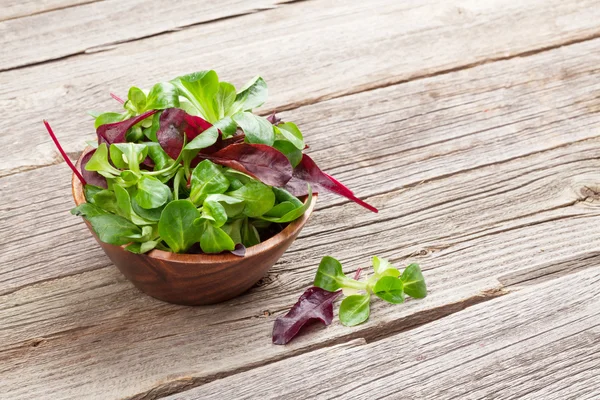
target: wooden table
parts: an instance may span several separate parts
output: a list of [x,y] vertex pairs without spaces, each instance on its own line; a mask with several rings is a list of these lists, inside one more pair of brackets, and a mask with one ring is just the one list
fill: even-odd
[[[0,8],[0,139],[0,399],[123,398],[150,399],[317,398],[376,399],[599,399],[600,387],[600,0],[436,0],[302,1],[252,0],[194,1],[2,0]],[[219,305],[193,308],[169,305],[140,294],[110,263],[78,217],[71,216],[70,172],[45,133],[41,120],[48,118],[73,159],[95,134],[87,110],[117,110],[109,91],[123,95],[132,84],[142,87],[183,73],[214,67],[223,79],[239,85],[259,73],[269,82],[270,100],[259,112],[282,111],[283,119],[297,121],[311,147],[307,152],[325,169],[381,210],[376,215],[331,194],[320,196],[317,211],[294,245],[256,287],[241,297]],[[414,261],[421,264],[429,287],[428,298],[395,306],[374,301],[370,321],[353,329],[342,326],[336,318],[330,327],[314,326],[285,347],[270,344],[274,318],[286,312],[312,280],[317,263],[324,254],[338,257],[348,272],[368,266],[371,255],[387,257],[400,267]]]

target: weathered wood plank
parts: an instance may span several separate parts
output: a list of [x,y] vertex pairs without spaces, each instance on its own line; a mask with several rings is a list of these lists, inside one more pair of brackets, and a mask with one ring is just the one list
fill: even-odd
[[230,18],[276,7],[287,1],[269,0],[254,0],[250,1],[236,0],[216,1],[212,0],[198,1],[187,0],[174,2],[168,6],[163,2],[157,0],[149,1],[136,0],[124,2],[119,0],[106,0],[75,7],[70,7],[27,17],[0,22],[0,46],[3,50],[3,56],[0,62],[0,71],[58,59],[73,55],[105,50],[109,46],[167,32],[171,32],[211,21]]
[[[589,112],[597,109],[600,86],[595,66],[600,62],[599,41],[593,41],[522,59],[518,59],[481,66],[477,68],[324,102],[285,113],[303,126],[313,156],[326,171],[330,171],[382,209],[380,215],[372,215],[357,207],[329,208],[343,201],[327,195],[320,197],[318,208],[328,211],[318,212],[301,236],[308,246],[320,246],[325,251],[332,246],[343,255],[345,243],[339,240],[339,235],[372,233],[372,224],[383,219],[418,225],[430,208],[442,210],[431,226],[432,233],[437,223],[450,223],[444,216],[444,203],[476,194],[484,200],[489,187],[508,188],[496,175],[503,162],[598,136],[596,127],[600,122],[600,114]],[[0,261],[4,267],[0,274],[0,294],[34,282],[103,267],[110,264],[87,233],[82,223],[67,213],[71,206],[68,171],[64,164],[0,179],[3,195],[0,201],[0,233],[10,239],[0,243]],[[552,207],[563,207],[587,196],[585,187],[597,188],[597,176],[590,169],[588,177],[583,175],[568,186],[560,186],[564,192],[545,193],[548,189],[537,189],[550,203],[532,204],[527,191],[511,202],[517,216]],[[418,186],[420,182],[439,178],[494,163],[474,185],[469,174],[447,182],[451,185],[461,185],[464,191],[437,182]],[[576,152],[597,148],[597,141],[591,141],[566,152],[572,162],[583,162]],[[415,239],[401,244],[413,252],[418,252],[428,245]],[[543,168],[549,159],[542,154],[522,163]],[[494,222],[511,217],[506,212],[501,211],[494,216]],[[511,176],[518,177],[521,164],[516,163]],[[483,228],[488,221],[484,217],[476,217]],[[372,251],[379,251],[375,242]],[[353,224],[356,230],[347,230]]]
[[[491,60],[504,58],[587,39],[598,34],[600,30],[596,22],[600,12],[597,1],[587,0],[572,2],[537,0],[514,2],[508,0],[443,2],[349,2],[339,0],[324,5],[320,2],[298,2],[288,6],[239,18],[203,25],[118,46],[109,51],[86,55],[52,63],[52,73],[48,75],[48,66],[43,65],[0,73],[0,109],[19,110],[0,121],[0,136],[12,138],[0,149],[0,175],[57,162],[57,154],[41,126],[31,124],[45,116],[52,122],[69,152],[80,150],[82,141],[93,137],[86,109],[112,109],[116,106],[106,94],[109,89],[123,94],[131,84],[143,86],[192,70],[210,67],[217,68],[223,78],[240,84],[256,73],[262,74],[270,84],[272,96],[267,106],[273,108],[287,108],[431,75]],[[25,150],[25,140],[41,144]],[[352,43],[351,57],[347,47],[342,43]],[[240,57],[245,54],[252,55],[240,63]],[[297,20],[296,15],[312,16]],[[160,63],[155,59],[160,48]],[[323,54],[327,59],[327,65],[322,62]],[[190,43],[194,43],[194,51],[190,51]]]
[[367,345],[344,348],[336,347],[315,351],[226,378],[174,396],[168,399],[282,398],[347,399],[397,398],[400,394],[403,399],[480,399],[484,398],[564,400],[568,399],[597,398],[600,394],[600,357],[600,266],[593,269],[484,303],[407,332],[401,333]]
[[0,3],[0,21],[19,18],[51,11],[58,10],[80,5],[101,1],[103,0],[2,0]]
[[[0,298],[0,371],[6,392],[13,398],[39,397],[51,387],[57,398],[79,398],[86,395],[155,397],[316,348],[345,340],[350,336],[359,335],[371,339],[440,317],[502,292],[498,277],[506,278],[507,272],[514,271],[511,283],[519,283],[520,269],[528,269],[526,280],[530,280],[533,270],[549,271],[578,262],[581,268],[596,266],[599,258],[596,252],[600,245],[600,211],[596,198],[583,199],[578,188],[598,185],[600,161],[596,156],[598,140],[591,140],[495,166],[491,166],[378,196],[388,214],[384,219],[370,218],[349,204],[328,209],[331,214],[314,220],[319,227],[329,226],[328,218],[344,220],[345,231],[314,231],[297,242],[261,285],[246,295],[224,304],[198,308],[171,306],[141,295],[113,268],[106,268],[27,287]],[[350,331],[335,322],[331,327],[298,338],[290,347],[270,346],[270,336],[274,317],[288,308],[311,280],[319,257],[329,253],[340,257],[348,270],[365,265],[368,255],[378,253],[402,262],[419,261],[423,266],[431,293],[426,300],[409,302],[402,307],[374,304],[372,321]],[[22,376],[35,377],[27,386],[22,384]],[[430,252],[421,256],[421,248]]]

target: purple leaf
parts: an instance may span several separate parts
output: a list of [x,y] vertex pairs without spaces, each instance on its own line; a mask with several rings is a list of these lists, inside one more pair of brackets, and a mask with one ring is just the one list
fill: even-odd
[[[244,142],[245,134],[240,134],[230,137],[226,139],[223,139],[219,130],[219,136],[217,140],[213,145],[201,150],[201,158],[203,154],[212,154],[232,144],[240,143]],[[202,159],[198,160],[201,161]]]
[[237,245],[236,243],[234,250],[231,251],[232,254],[239,257],[245,257],[246,252],[246,248],[242,243],[238,243]]
[[272,114],[265,118],[271,123],[271,124],[276,125],[280,123],[281,122],[281,118],[278,118],[276,115],[275,110]]
[[308,155],[304,154],[300,163],[294,170],[292,179],[287,184],[285,188],[296,196],[302,196],[307,194],[307,187],[306,182],[310,183],[314,191],[325,190],[347,198],[370,210],[371,211],[377,213],[377,209],[355,196],[353,192],[336,179],[320,170],[316,164]]
[[199,117],[189,115],[183,110],[175,108],[170,108],[163,111],[158,122],[160,126],[157,132],[157,139],[160,145],[171,158],[175,159],[179,156],[184,144],[184,136],[188,143],[213,125]]
[[80,169],[81,167],[81,172],[86,182],[89,184],[104,188],[104,189],[108,188],[106,178],[101,175],[95,171],[89,171],[85,170],[85,166],[94,154],[96,150],[95,149],[85,154],[81,160]]
[[125,136],[128,130],[136,124],[157,112],[159,110],[150,110],[138,116],[119,122],[101,125],[97,128],[98,144],[106,143],[108,145],[115,143],[125,143]]
[[277,150],[267,145],[259,144],[237,143],[228,146],[212,154],[199,154],[199,157],[213,161],[215,163],[226,166],[247,174],[259,180],[268,185],[275,186],[283,186],[291,179],[293,170],[291,165],[287,157]]
[[333,316],[333,301],[342,293],[341,290],[334,292],[329,292],[317,287],[311,287],[306,290],[287,314],[276,319],[273,330],[272,339],[274,344],[285,344],[292,340],[306,323],[312,320],[321,320],[326,326],[332,322]]

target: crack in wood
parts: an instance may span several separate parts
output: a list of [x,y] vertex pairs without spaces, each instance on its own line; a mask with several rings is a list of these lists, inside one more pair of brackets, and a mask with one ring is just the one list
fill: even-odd
[[57,11],[72,8],[83,6],[99,2],[106,1],[104,0],[92,0],[86,1],[82,0],[82,1],[76,4],[67,5],[63,6],[59,6],[38,11],[33,11],[26,14],[5,18],[0,18],[0,22],[19,19],[29,17],[35,15],[39,15]]
[[497,288],[480,292],[480,294],[455,303],[446,304],[440,307],[419,312],[400,319],[389,322],[384,325],[375,325],[361,332],[361,337],[357,338],[352,333],[330,340],[281,355],[272,357],[240,368],[200,378],[191,376],[181,377],[171,381],[160,383],[149,391],[137,394],[127,398],[131,400],[152,400],[182,392],[205,384],[259,367],[290,358],[316,350],[343,344],[362,345],[378,341],[399,333],[415,329],[433,321],[443,318],[472,306],[511,293],[499,285]]
[[[82,50],[61,56],[47,59],[46,60],[33,62],[6,68],[0,68],[0,73],[22,69],[52,63],[58,61],[64,60],[95,53],[113,50],[119,45],[143,40],[200,26],[238,18],[274,9],[283,6],[310,1],[311,0],[293,0],[291,1],[284,1],[277,3],[272,7],[259,7],[242,12],[210,19],[203,21],[177,26],[161,31],[129,39],[119,40],[102,44],[97,46],[93,46]],[[95,0],[99,2],[104,0]]]

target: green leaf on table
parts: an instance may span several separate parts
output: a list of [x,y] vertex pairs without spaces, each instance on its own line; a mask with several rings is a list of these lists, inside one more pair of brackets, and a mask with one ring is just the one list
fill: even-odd
[[427,290],[425,281],[420,268],[418,264],[413,263],[406,267],[400,278],[404,285],[404,292],[408,295],[414,298],[424,298],[427,294]]
[[287,122],[279,124],[275,128],[275,132],[279,135],[281,135],[287,140],[295,146],[298,150],[302,151],[305,146],[303,136],[297,125],[292,122]]
[[227,195],[243,200],[245,205],[243,211],[244,215],[251,217],[258,217],[269,211],[275,205],[275,195],[270,187],[256,180],[252,180],[245,184],[245,185],[238,189],[227,193]]
[[162,212],[158,227],[159,236],[164,240],[173,252],[179,253],[187,251],[192,245],[200,240],[203,232],[203,227],[194,224],[194,221],[200,217],[200,213],[190,201],[186,200],[176,200],[167,204]]
[[373,293],[381,299],[394,304],[399,304],[404,302],[404,297],[403,282],[399,278],[391,276],[384,276],[378,280],[373,288]]
[[235,246],[234,242],[226,232],[210,223],[204,223],[205,228],[200,240],[200,245],[203,252],[208,253],[219,253],[223,251],[229,251],[234,250]]
[[387,276],[391,276],[398,277],[400,273],[397,268],[394,267],[387,259],[381,258],[375,255],[372,260],[373,268],[375,273],[375,277]]
[[273,126],[266,118],[255,115],[249,112],[240,111],[232,116],[232,118],[244,132],[248,143],[257,144],[265,144],[271,146],[273,145],[275,139],[275,135]]
[[324,256],[319,265],[314,281],[314,285],[328,291],[333,292],[345,286],[348,279],[349,279],[343,272],[341,263],[336,259],[329,256]]
[[179,93],[176,87],[171,82],[162,82],[154,85],[149,92],[146,100],[145,109],[150,110],[156,109],[161,110],[174,107],[178,108],[180,104],[179,101]]
[[220,120],[221,119],[228,115],[230,110],[236,99],[236,91],[235,87],[231,84],[226,82],[219,82],[219,88],[214,98],[214,106],[215,112]]
[[201,71],[175,78],[171,82],[178,90],[180,95],[186,98],[193,109],[192,115],[199,115],[209,122],[214,123],[219,119],[214,109],[213,99],[220,88],[218,76],[214,70],[209,71]]
[[208,160],[204,160],[197,165],[194,169],[191,176],[191,191],[190,198],[194,204],[201,205],[208,194],[217,194],[224,193],[229,187],[229,181],[222,172],[222,168]]
[[134,196],[135,200],[139,206],[145,209],[152,209],[159,208],[167,202],[171,196],[171,191],[169,187],[153,176],[142,176],[137,184],[137,189]]
[[234,112],[243,111],[248,111],[263,105],[267,99],[268,93],[267,85],[263,78],[256,76],[242,87],[235,97],[235,101],[232,107],[231,107]]
[[346,326],[355,326],[364,322],[369,318],[370,310],[370,296],[368,293],[364,295],[352,295],[345,298],[340,305],[339,314],[340,321]]

